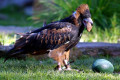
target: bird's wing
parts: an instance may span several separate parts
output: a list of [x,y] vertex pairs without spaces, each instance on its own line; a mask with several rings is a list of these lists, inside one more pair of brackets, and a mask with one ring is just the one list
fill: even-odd
[[18,49],[23,49],[21,48],[28,49],[29,51],[33,50],[48,49],[52,50],[57,48],[65,44],[69,43],[74,35],[75,31],[74,33],[73,26],[75,26],[69,23],[63,23],[57,22],[59,23],[53,23],[49,25],[38,30],[36,31],[38,32],[35,32],[28,34],[25,35],[16,41],[15,46],[16,51]]

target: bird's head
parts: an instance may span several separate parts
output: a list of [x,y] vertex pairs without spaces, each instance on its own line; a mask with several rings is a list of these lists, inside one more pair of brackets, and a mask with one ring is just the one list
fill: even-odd
[[81,4],[73,14],[73,15],[77,20],[81,19],[82,23],[82,24],[88,29],[86,30],[90,32],[92,28],[93,22],[91,18],[91,16],[88,5],[86,4]]

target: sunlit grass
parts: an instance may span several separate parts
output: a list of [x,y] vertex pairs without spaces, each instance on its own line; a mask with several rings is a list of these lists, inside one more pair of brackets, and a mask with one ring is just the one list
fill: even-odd
[[70,15],[75,11],[78,6],[80,6],[80,4],[88,4],[90,8],[91,16],[92,14],[92,19],[93,19],[95,24],[101,28],[110,28],[112,23],[111,22],[113,15],[116,14],[116,16],[118,19],[119,21],[120,19],[120,8],[119,10],[120,6],[120,1],[116,0],[39,0],[39,2],[43,4],[48,8],[46,9],[42,12],[40,12],[40,14],[34,16],[40,17],[39,18],[48,21],[46,22],[50,22],[62,19],[69,16]]
[[105,42],[114,43],[118,43],[118,41],[120,38],[120,28],[119,30],[120,26],[118,26],[113,29],[114,28],[102,30],[98,27],[97,26],[93,26],[92,32],[88,32],[86,31],[84,32],[80,41],[83,42]]
[[117,21],[117,19],[116,15],[112,15],[114,16],[111,18],[111,27],[109,28],[102,29],[98,26],[94,25],[92,31],[92,32],[88,33],[90,32],[85,31],[81,39],[82,42],[104,42],[117,43],[120,38],[120,25]]
[[[109,8],[112,6],[108,6],[109,4],[114,5],[113,3],[118,3],[117,2],[119,3],[120,1],[115,0],[110,2],[107,0],[104,3],[104,0],[93,0],[91,1],[95,3],[94,4],[87,0],[72,0],[68,1],[64,0],[50,0],[50,2],[53,1],[53,3],[51,3],[45,4],[47,3],[45,2],[49,0],[40,0],[47,6],[49,6],[49,7],[51,11],[47,12],[40,13],[40,17],[39,15],[36,16],[41,18],[39,19],[43,20],[47,19],[46,21],[50,22],[58,20],[68,16],[71,15],[72,11],[73,10],[81,4],[83,3],[87,3],[89,4],[92,15],[92,19],[94,20],[94,25],[92,31],[93,32],[88,32],[85,30],[80,41],[83,42],[104,42],[117,43],[120,38],[120,22],[119,24],[120,19],[118,14],[119,10],[119,9],[116,10],[117,5],[119,8],[119,5],[117,4],[114,7],[114,9]],[[12,34],[0,34],[0,41],[3,45],[7,45],[12,44],[14,43],[16,39],[18,39],[14,33]],[[15,13],[13,14],[12,15],[12,17],[16,17],[17,21],[15,23],[13,19],[13,26],[14,24],[15,26],[18,21],[19,23],[24,25],[27,23],[23,23],[26,21],[24,21],[26,17],[25,17],[21,20],[20,16],[22,16],[22,14],[14,15],[17,13],[11,12],[11,13]],[[42,23],[38,21],[37,24],[33,24],[37,22],[32,22],[32,24],[30,20],[30,25],[33,26],[35,25],[39,27],[43,27],[41,26],[43,22]],[[0,21],[3,22],[0,24],[4,24],[4,23],[8,25],[7,23],[3,21],[4,22]],[[106,4],[107,3],[107,8],[104,6],[102,5]],[[109,18],[108,22],[105,21]],[[101,23],[101,25],[98,25],[98,23]],[[109,25],[106,25],[106,23],[109,23]],[[70,5],[72,4],[77,4],[75,5]],[[8,10],[6,9],[5,9],[6,12]],[[8,21],[7,21],[8,23],[10,22]],[[63,2],[66,1],[65,3]],[[113,10],[115,9],[116,11]],[[101,17],[99,16],[102,15]],[[20,22],[19,20],[20,17]],[[105,28],[100,28],[103,27]],[[54,6],[53,4],[54,2]],[[4,9],[3,11],[4,13]],[[52,14],[51,12],[52,10]],[[106,18],[105,16],[106,14]],[[100,5],[97,5],[98,4]],[[107,14],[108,13],[110,14]]]
[[[58,72],[60,71],[54,71],[54,67],[58,64],[54,64],[53,60],[51,59],[43,60],[41,64],[40,61],[37,61],[33,59],[27,59],[26,61],[20,60],[21,61],[17,60],[9,60],[5,63],[3,63],[3,59],[0,59],[0,80],[22,80],[20,79],[25,80],[87,80],[85,79],[93,80],[99,80],[97,79],[104,80],[118,80],[120,77],[120,75],[116,73],[94,73],[91,68],[92,66],[93,61],[97,59],[98,58],[88,57],[83,57],[85,58],[80,57],[80,59],[78,59],[73,63],[71,65],[72,68],[76,69],[81,70],[81,72],[73,71],[64,71]],[[100,58],[104,58],[112,62],[115,68],[115,72],[119,72],[120,70],[120,65],[120,61],[119,63],[120,58],[114,58],[112,57],[108,58],[102,57],[98,57]]]
[[0,36],[0,41],[2,45],[7,45],[14,44],[15,40],[16,42],[17,36],[15,33],[7,34],[1,33]]
[[[87,31],[86,29],[82,35],[82,39],[81,37],[80,42],[106,42],[113,43],[117,43],[120,38],[120,26],[119,25],[115,27],[110,27],[112,28],[103,30],[101,29],[97,26],[93,26],[93,28],[91,32],[87,32]],[[2,33],[4,34],[0,34],[0,42],[4,45],[9,45],[14,43],[16,39],[20,38],[18,37],[17,36],[15,33],[10,34],[6,34]]]

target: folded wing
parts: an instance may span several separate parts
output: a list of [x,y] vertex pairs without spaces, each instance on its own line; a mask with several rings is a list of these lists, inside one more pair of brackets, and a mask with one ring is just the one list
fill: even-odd
[[[64,23],[58,22],[56,23],[52,23],[48,25],[47,26],[34,31],[23,35],[20,39],[17,40],[14,46],[14,50],[18,51],[22,51],[21,50],[27,53],[32,53],[41,52],[45,50],[46,51],[55,49],[65,44],[71,43],[70,42],[75,34],[74,34],[75,32],[74,25],[73,25],[69,23]],[[39,53],[42,54],[44,53]]]

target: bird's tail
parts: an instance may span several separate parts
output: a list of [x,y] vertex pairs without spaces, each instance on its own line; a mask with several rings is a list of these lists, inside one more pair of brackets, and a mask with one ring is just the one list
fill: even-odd
[[5,55],[5,59],[4,62],[5,62],[10,58],[14,57],[22,53],[24,51],[22,50],[15,50],[14,46],[13,48],[8,51]]

